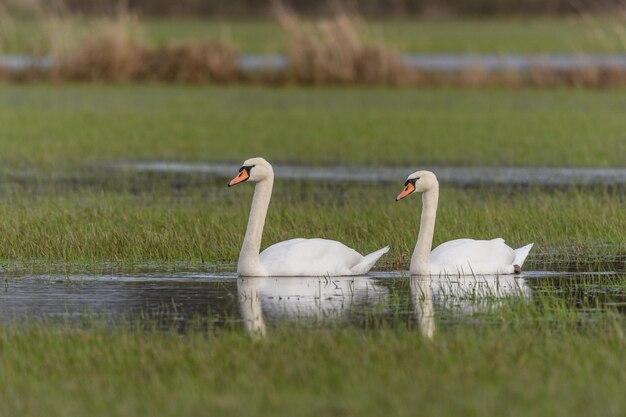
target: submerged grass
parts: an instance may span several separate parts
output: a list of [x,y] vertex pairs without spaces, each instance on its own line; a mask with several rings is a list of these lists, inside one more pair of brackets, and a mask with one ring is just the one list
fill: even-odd
[[350,329],[304,331],[291,327],[273,329],[265,339],[253,340],[240,331],[190,332],[183,336],[174,333],[136,330],[113,330],[100,326],[88,326],[81,329],[35,325],[20,328],[0,326],[0,413],[4,415],[88,415],[126,416],[143,415],[178,416],[202,414],[211,409],[211,415],[303,415],[397,415],[414,415],[416,409],[430,416],[467,415],[487,415],[618,416],[626,405],[623,390],[624,379],[623,352],[626,347],[624,319],[608,313],[583,326],[569,317],[558,318],[550,323],[517,321],[467,328],[440,328],[432,341],[409,329],[372,329],[366,332]]
[[410,90],[372,88],[316,89],[297,88],[277,89],[242,87],[219,88],[180,86],[0,86],[0,172],[11,174],[34,171],[46,176],[51,172],[93,170],[95,165],[139,160],[202,161],[232,161],[235,165],[252,156],[265,156],[271,163],[401,165],[418,168],[428,165],[558,166],[623,167],[626,159],[626,138],[623,126],[624,102],[623,93],[614,91],[456,91],[444,89]]
[[[20,269],[30,261],[99,264],[112,262],[129,267],[150,263],[200,265],[204,263],[234,263],[237,259],[247,220],[252,189],[247,183],[234,189],[227,189],[222,182],[210,182],[198,189],[184,190],[155,186],[149,191],[54,191],[50,194],[34,194],[29,191],[5,191],[0,202],[0,253],[6,269]],[[536,244],[526,269],[535,268],[593,270],[624,270],[626,247],[622,231],[626,229],[626,218],[623,214],[624,193],[604,190],[469,190],[444,187],[442,191],[434,244],[460,237],[488,238],[503,237],[515,248],[532,241]],[[339,240],[364,254],[390,244],[391,252],[383,258],[378,268],[406,269],[417,235],[419,198],[396,203],[392,200],[402,186],[402,178],[397,185],[319,185],[303,182],[277,183],[265,230],[263,246],[294,237],[320,237]]]

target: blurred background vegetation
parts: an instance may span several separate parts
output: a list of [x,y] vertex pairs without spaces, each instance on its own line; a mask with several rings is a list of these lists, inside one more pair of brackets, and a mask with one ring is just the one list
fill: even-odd
[[[10,81],[40,80],[125,82],[130,81],[205,83],[326,84],[348,83],[389,85],[518,86],[547,87],[559,86],[609,87],[626,85],[626,65],[581,58],[572,65],[551,64],[545,54],[623,54],[626,50],[626,6],[623,1],[558,0],[548,1],[451,0],[441,1],[428,0],[307,2],[303,1],[211,1],[187,0],[176,2],[138,0],[122,2],[100,0],[80,1],[0,0],[0,55],[23,54],[52,59],[45,62],[29,61],[16,68],[0,64],[0,78]],[[450,70],[410,64],[410,59],[417,54],[490,54],[501,66],[511,54],[534,54],[523,67],[508,64],[495,71],[487,61],[476,58]],[[271,64],[266,55],[278,53],[287,59],[280,65]],[[246,60],[252,54],[263,54],[265,58],[251,65]]]
[[[624,5],[622,0],[450,0],[336,0],[332,2],[301,0],[285,0],[285,4],[301,14],[317,16],[327,14],[329,10],[329,4],[335,7],[348,8],[369,17],[449,15],[506,15],[523,13],[528,14],[575,14],[585,11],[609,12]],[[197,16],[242,17],[271,15],[271,0],[129,0],[125,2],[129,9],[150,16]],[[111,13],[114,9],[115,4],[109,0],[66,0],[66,7],[73,11],[95,14]]]

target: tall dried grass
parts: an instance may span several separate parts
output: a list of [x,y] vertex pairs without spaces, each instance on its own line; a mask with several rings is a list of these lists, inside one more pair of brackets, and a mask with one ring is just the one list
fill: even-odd
[[240,79],[240,72],[237,64],[238,56],[234,48],[222,43],[183,43],[185,44],[171,45],[158,49],[144,51],[144,72],[141,78],[156,81],[194,83],[206,83],[210,82],[223,83],[235,82]]
[[[539,62],[529,71],[493,72],[478,64],[453,72],[426,71],[408,67],[400,54],[372,35],[359,15],[341,10],[327,18],[305,21],[278,0],[272,2],[275,14],[288,40],[288,67],[284,70],[246,72],[238,66],[238,54],[234,47],[225,43],[181,43],[152,48],[145,39],[139,18],[124,7],[119,7],[115,15],[88,18],[69,12],[61,0],[0,0],[0,56],[7,45],[14,43],[16,34],[16,21],[10,16],[16,5],[27,9],[29,15],[36,19],[44,34],[43,38],[31,47],[33,54],[51,54],[55,66],[50,71],[34,68],[10,71],[0,65],[0,79],[15,81],[50,79],[57,81],[116,82],[148,81],[153,82],[218,83],[244,82],[274,84],[382,84],[387,85],[476,87],[495,86],[512,88],[535,87],[545,88],[567,86],[590,88],[626,87],[626,70],[619,67],[595,67],[568,70],[552,68]],[[626,52],[626,12],[615,14],[614,24],[600,30],[592,15],[584,15],[595,31],[589,35],[598,42],[610,43],[611,48]]]
[[122,8],[114,17],[100,20],[92,32],[85,36],[71,49],[63,48],[51,49],[61,51],[53,57],[55,64],[53,75],[57,80],[70,80],[112,82],[145,81],[180,82],[230,82],[238,79],[237,56],[235,49],[228,45],[220,43],[191,43],[165,46],[156,48],[150,47],[144,39],[137,16]]
[[189,43],[152,48],[145,39],[143,30],[137,15],[132,12],[121,2],[113,15],[86,18],[78,14],[70,12],[63,0],[0,0],[0,60],[6,45],[15,45],[15,26],[20,22],[14,18],[13,13],[35,20],[42,33],[41,39],[37,38],[28,46],[33,55],[50,55],[54,66],[49,70],[38,68],[26,68],[15,71],[0,65],[0,78],[15,81],[38,79],[49,79],[59,82],[63,81],[112,82],[147,81],[178,82],[231,82],[240,78],[237,64],[238,54],[233,47],[224,43]]
[[321,19],[313,22],[303,22],[298,15],[286,7],[279,1],[274,1],[273,5],[276,16],[289,41],[288,57],[289,63],[286,75],[286,81],[309,84],[342,83],[383,83],[396,84],[409,82],[412,74],[404,64],[400,55],[382,43],[367,40],[363,23],[355,17],[343,12],[338,13],[333,17]]
[[623,1],[621,8],[617,8],[611,13],[612,19],[604,19],[602,24],[598,21],[597,17],[591,13],[585,12],[580,13],[581,20],[587,24],[586,33],[593,41],[606,47],[611,50],[615,50],[626,54],[626,1]]
[[[136,16],[122,10],[114,18],[103,18],[86,34],[80,35],[77,42],[71,48],[67,48],[64,35],[52,40],[51,52],[54,60],[53,78],[65,80],[105,81],[114,82],[120,82],[134,80],[143,70],[143,55],[146,48],[141,37]],[[74,23],[71,17],[64,19],[53,16],[50,20],[50,32],[69,33],[74,30]]]

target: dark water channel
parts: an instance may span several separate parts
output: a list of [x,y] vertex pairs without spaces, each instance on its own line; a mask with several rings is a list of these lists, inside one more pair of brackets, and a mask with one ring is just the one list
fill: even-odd
[[412,325],[427,335],[432,335],[436,326],[470,323],[480,320],[493,320],[504,309],[513,309],[549,296],[563,299],[568,309],[599,310],[610,307],[626,315],[626,276],[612,273],[567,273],[529,272],[519,276],[499,276],[422,278],[410,277],[398,272],[385,272],[362,277],[316,278],[238,278],[232,273],[207,274],[187,273],[140,274],[132,275],[75,275],[71,276],[33,275],[3,277],[0,293],[0,323],[45,322],[76,325],[97,319],[114,326],[149,325],[153,327],[183,331],[194,326],[209,328],[228,326],[242,327],[255,332],[263,332],[280,323],[289,322],[308,327],[331,326],[354,326],[360,328],[371,328],[377,325]]

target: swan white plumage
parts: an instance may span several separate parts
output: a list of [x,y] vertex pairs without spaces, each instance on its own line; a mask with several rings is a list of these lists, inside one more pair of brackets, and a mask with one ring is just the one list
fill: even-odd
[[263,229],[272,192],[274,176],[272,165],[263,158],[253,158],[245,161],[237,176],[229,182],[228,187],[247,181],[256,183],[246,234],[241,248],[237,271],[240,276],[346,276],[367,274],[379,258],[389,250],[388,246],[365,256],[337,241],[322,239],[310,239],[298,238],[277,243],[260,252]]
[[408,176],[404,189],[396,198],[396,202],[415,192],[422,192],[423,205],[418,238],[411,260],[410,271],[411,275],[482,275],[519,273],[524,262],[533,245],[532,243],[518,249],[511,249],[502,238],[487,240],[459,239],[443,243],[431,251],[438,201],[439,185],[435,174],[429,171],[418,171]]

